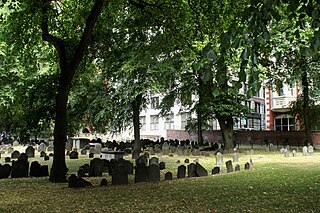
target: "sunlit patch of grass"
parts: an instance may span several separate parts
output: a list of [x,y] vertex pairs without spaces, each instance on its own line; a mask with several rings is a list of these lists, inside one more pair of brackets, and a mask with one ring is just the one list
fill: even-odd
[[[319,194],[320,188],[320,171],[319,166],[320,154],[316,152],[314,156],[303,157],[299,152],[297,157],[285,158],[277,152],[268,152],[260,151],[253,155],[240,154],[240,161],[241,171],[227,174],[211,175],[211,170],[215,166],[215,157],[212,152],[210,157],[195,156],[181,157],[177,156],[171,157],[162,155],[159,160],[166,162],[166,169],[161,172],[161,181],[157,183],[134,184],[134,175],[129,175],[129,184],[120,186],[111,185],[111,177],[106,174],[102,177],[94,177],[86,178],[95,186],[86,188],[74,189],[68,188],[66,183],[53,184],[49,182],[47,177],[43,178],[30,178],[4,179],[0,180],[0,193],[1,199],[0,212],[127,212],[209,212],[213,209],[218,212],[320,212]],[[183,161],[187,158],[192,162],[197,158],[200,164],[208,170],[209,177],[176,179],[178,165],[189,165]],[[79,166],[91,162],[87,157],[82,156],[77,160],[66,159],[69,170],[68,175],[77,171]],[[243,165],[251,158],[254,164],[254,169],[247,171],[243,171]],[[174,181],[164,181],[164,174],[169,171],[173,173]],[[110,184],[106,187],[98,186],[102,178],[107,178]],[[233,159],[231,155],[224,155],[224,161]],[[39,158],[39,162],[51,165],[52,161],[43,161]],[[220,167],[225,170],[225,165]],[[131,160],[129,155],[126,159]]]

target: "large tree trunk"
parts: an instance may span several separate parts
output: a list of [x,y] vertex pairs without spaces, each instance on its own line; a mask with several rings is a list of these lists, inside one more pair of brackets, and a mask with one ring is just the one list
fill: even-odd
[[133,146],[134,150],[139,150],[139,153],[141,149],[140,134],[140,109],[142,98],[142,94],[138,94],[140,95],[137,95],[133,103],[133,117],[134,135],[134,144]]
[[305,70],[302,75],[302,79],[303,95],[303,104],[304,122],[305,126],[306,146],[309,142],[312,146],[311,132],[310,113],[310,106],[309,93],[309,89],[308,78],[306,70]]
[[222,132],[224,146],[225,150],[229,150],[234,148],[233,137],[234,132],[233,131],[233,120],[232,116],[227,116],[229,117],[218,117],[218,121],[221,129],[221,134]]
[[50,0],[42,0],[42,20],[41,27],[43,40],[48,42],[54,46],[58,54],[60,69],[60,73],[58,93],[56,99],[56,114],[54,130],[54,156],[50,174],[50,181],[55,182],[62,182],[66,181],[67,167],[65,161],[65,145],[67,137],[67,123],[66,116],[68,97],[74,75],[82,59],[91,39],[93,28],[97,20],[103,6],[105,0],[96,0],[94,5],[86,21],[86,25],[81,39],[76,49],[68,51],[74,54],[67,58],[67,51],[65,42],[61,39],[49,33],[49,16]]

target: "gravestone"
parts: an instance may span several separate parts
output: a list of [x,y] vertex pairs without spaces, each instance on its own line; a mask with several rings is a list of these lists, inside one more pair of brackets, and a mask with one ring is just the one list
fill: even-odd
[[8,164],[1,165],[0,163],[0,179],[7,178],[10,176],[11,172],[11,166]]
[[155,155],[155,151],[154,151],[153,147],[149,147],[149,151],[150,155]]
[[19,157],[18,156],[18,160],[22,160],[28,162],[28,155],[27,157],[26,153],[21,153]]
[[296,157],[296,150],[293,150],[292,153],[292,157]]
[[38,147],[38,152],[42,152],[40,151],[46,152],[47,145],[44,143],[40,143],[40,145]]
[[95,158],[90,161],[90,169],[89,176],[94,177],[98,177],[102,176],[103,170],[103,163],[101,159],[99,158]]
[[74,174],[70,174],[72,175],[68,178],[68,187],[71,188],[84,187],[88,186],[92,186],[92,184],[88,181],[87,181],[80,177],[78,177]]
[[29,162],[28,162],[21,160],[16,160],[18,161],[13,161],[12,164],[11,177],[13,178],[28,177],[29,169]]
[[9,157],[5,157],[5,163],[7,163],[11,162],[11,158]]
[[192,151],[192,155],[195,156],[200,156],[201,154],[199,149],[193,149]]
[[247,162],[245,164],[245,170],[249,170],[250,168],[250,164],[251,163]]
[[208,173],[206,169],[201,165],[197,162],[196,165],[196,172],[197,176],[201,177],[206,176],[208,176]]
[[18,141],[14,141],[12,145],[15,146],[19,146],[20,145]]
[[53,152],[54,151],[54,147],[52,146],[48,146],[46,149],[47,152]]
[[40,153],[40,157],[45,157],[46,156],[46,152],[45,151],[41,151]]
[[11,155],[11,159],[16,159],[20,156],[20,152],[16,150],[12,152]]
[[165,172],[165,180],[172,180],[173,178],[172,173],[171,172],[167,172],[166,174]]
[[275,144],[271,143],[269,145],[269,151],[274,151],[275,149],[274,145]]
[[134,168],[133,163],[127,160],[126,159],[123,163],[123,165],[128,175],[129,174],[133,174],[134,172]]
[[186,174],[186,166],[184,165],[180,165],[178,168],[177,178],[185,178]]
[[239,161],[239,155],[236,153],[235,153],[231,156],[233,157],[233,161],[234,163],[238,163]]
[[116,164],[112,169],[112,184],[115,185],[119,185],[128,184],[128,174],[124,166],[120,164]]
[[223,156],[219,151],[216,155],[216,165],[223,165]]
[[148,160],[145,155],[143,155],[139,156],[136,160],[136,165],[139,164],[143,164],[147,165],[148,161]]
[[169,155],[170,153],[170,145],[166,142],[164,142],[162,146],[162,151],[163,155]]
[[81,155],[86,155],[87,151],[86,149],[82,149],[80,152]]
[[184,148],[183,147],[179,145],[177,148],[177,152],[176,150],[178,156],[183,156],[183,152]]
[[309,147],[305,146],[302,148],[303,156],[308,156],[308,148]]
[[41,173],[43,177],[49,176],[49,169],[48,165],[41,165]]
[[71,151],[70,155],[69,153],[69,158],[72,159],[78,159],[78,152],[76,151]]
[[105,188],[108,184],[108,182],[106,178],[103,178],[100,182],[100,186],[105,186]]
[[25,151],[25,152],[29,159],[30,158],[34,158],[35,152],[35,150],[33,146],[28,146]]
[[212,174],[219,174],[220,172],[220,167],[214,167],[212,170]]
[[194,163],[190,163],[192,164],[189,164],[187,168],[188,168],[188,175],[189,179],[191,177],[197,177],[196,170],[196,165]]
[[189,159],[188,158],[184,160],[184,163],[190,163]]
[[240,171],[240,165],[238,163],[235,167],[235,171]]
[[156,182],[160,181],[160,170],[159,165],[155,164],[152,164],[148,166],[148,178],[149,182]]
[[94,153],[89,153],[89,157],[88,155],[89,158],[94,158]]
[[136,165],[135,172],[135,183],[146,182],[148,181],[148,169],[146,165],[147,164],[141,163],[140,163]]
[[77,172],[77,176],[80,177],[85,177],[86,175],[84,168],[79,167],[78,171]]
[[165,161],[164,163],[163,161],[159,163],[159,168],[160,170],[164,170],[166,168],[165,163]]
[[42,176],[42,172],[40,163],[37,161],[33,161],[30,166],[30,177],[40,177]]
[[95,153],[97,154],[101,154],[102,147],[101,144],[98,143],[94,145],[96,146],[94,147],[95,149]]
[[285,148],[283,152],[284,157],[288,158],[289,156],[290,158],[290,151],[289,153],[288,149]]
[[149,161],[149,165],[154,164],[156,164],[156,166],[159,162],[159,158],[155,157],[152,157]]
[[90,147],[89,149],[89,153],[95,154],[95,150],[96,152],[95,147]]
[[226,161],[227,174],[228,173],[233,172],[233,167],[232,162],[233,161],[230,160]]
[[314,147],[310,145],[308,147],[308,154],[309,156],[313,156],[314,152]]
[[285,148],[282,148],[278,151],[280,151],[280,154],[284,154]]
[[47,155],[45,156],[44,157],[44,161],[49,161],[50,157]]
[[7,153],[10,154],[12,154],[14,152],[14,148],[10,147],[7,148]]

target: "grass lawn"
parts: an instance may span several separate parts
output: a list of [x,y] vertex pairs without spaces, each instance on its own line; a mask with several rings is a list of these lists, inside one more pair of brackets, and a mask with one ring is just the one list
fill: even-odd
[[[129,176],[129,185],[111,186],[111,177],[106,174],[104,177],[86,178],[95,186],[77,189],[67,188],[67,183],[54,184],[49,182],[47,178],[0,179],[0,212],[111,212],[187,212],[279,212],[320,212],[320,153],[315,152],[314,156],[302,157],[302,153],[298,152],[296,157],[285,158],[277,152],[256,151],[255,155],[240,154],[241,171],[227,174],[211,175],[211,171],[215,164],[215,158],[212,152],[209,157],[199,157],[199,163],[207,169],[209,173],[208,177],[176,179],[177,167],[183,163],[185,158],[189,158],[191,163],[196,157],[192,156],[186,157],[175,157],[161,156],[160,161],[166,161],[166,169],[161,172],[161,178],[164,179],[164,174],[168,171],[173,172],[174,180],[155,183],[133,184],[133,176]],[[78,160],[67,160],[70,175],[76,172],[79,166],[90,161],[87,157],[80,156]],[[255,167],[247,172],[243,170],[245,162],[249,161],[251,156]],[[98,186],[102,178],[107,178],[109,185],[105,187]],[[38,160],[41,164],[51,165],[52,161],[44,161],[37,157],[28,161]],[[224,161],[231,159],[231,155],[224,155]],[[3,155],[0,162],[4,163]],[[225,170],[225,164],[220,168]],[[177,160],[183,162],[178,165]]]

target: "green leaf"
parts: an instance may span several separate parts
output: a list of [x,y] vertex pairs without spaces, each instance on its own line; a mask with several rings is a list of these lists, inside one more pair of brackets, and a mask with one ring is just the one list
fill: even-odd
[[319,12],[317,8],[315,8],[312,12],[312,18],[314,19],[318,19],[319,15]]
[[212,50],[209,50],[207,54],[207,58],[212,61],[215,61],[217,58],[217,56],[214,50],[210,49]]
[[232,46],[233,48],[238,49],[240,45],[240,39],[238,38],[236,38]]
[[213,78],[213,74],[211,69],[205,69],[205,70],[202,76],[201,75],[201,79],[205,82],[208,82],[212,80]]
[[199,71],[203,66],[203,63],[199,61],[199,62],[194,63],[193,67],[195,71]]
[[241,82],[245,82],[246,80],[246,73],[244,69],[241,69],[239,73],[239,81]]
[[311,55],[311,51],[309,47],[304,46],[299,50],[301,51],[301,55],[304,56],[310,56]]
[[247,60],[250,54],[249,50],[247,49],[249,48],[246,48],[242,51],[241,56],[242,61],[243,60]]

